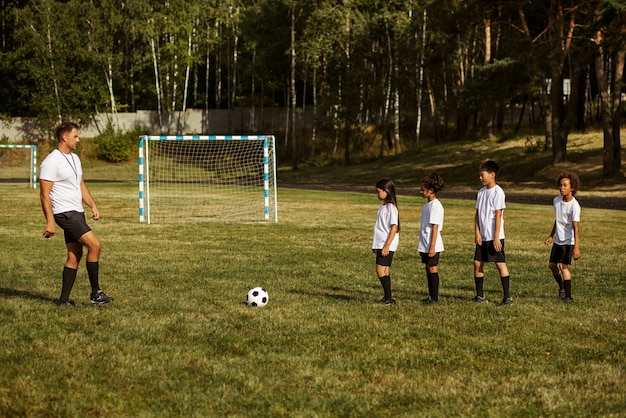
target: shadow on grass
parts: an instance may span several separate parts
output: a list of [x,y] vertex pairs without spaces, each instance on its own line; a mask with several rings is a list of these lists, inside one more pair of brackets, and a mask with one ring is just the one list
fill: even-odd
[[[341,301],[349,302],[350,301],[367,300],[367,296],[363,296],[368,292],[356,292],[350,289],[351,290],[335,287],[325,289],[321,289],[317,291],[298,290],[291,290],[290,293],[303,295],[311,297],[322,297],[336,300]],[[359,293],[356,295],[351,295],[355,293]],[[350,292],[350,295],[346,294]]]
[[33,292],[25,290],[12,289],[6,288],[0,288],[0,297],[5,298],[20,298],[34,300],[38,300],[48,302],[54,302],[57,300],[48,296]]

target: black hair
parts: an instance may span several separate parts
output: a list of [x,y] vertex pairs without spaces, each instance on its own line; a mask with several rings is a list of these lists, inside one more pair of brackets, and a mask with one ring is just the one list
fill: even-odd
[[[384,201],[384,204],[392,203],[398,208],[397,200],[396,196],[395,185],[391,179],[387,178],[383,178],[376,183],[376,188],[383,190],[388,193]],[[400,230],[400,220],[398,216],[398,233]]]
[[480,165],[479,171],[485,171],[488,173],[495,173],[497,177],[499,170],[499,166],[495,161],[489,160],[484,162]]

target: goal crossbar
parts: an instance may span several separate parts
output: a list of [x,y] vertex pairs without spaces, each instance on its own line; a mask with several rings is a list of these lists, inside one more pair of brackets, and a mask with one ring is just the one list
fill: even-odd
[[29,183],[32,188],[37,189],[37,145],[22,145],[4,144],[0,144],[0,148],[5,149],[30,149],[30,167],[29,171],[30,175]]
[[234,135],[154,136],[144,135],[139,138],[139,221],[149,223],[163,220],[183,222],[189,219],[200,221],[211,220],[262,221],[278,221],[277,206],[275,142],[273,135]]

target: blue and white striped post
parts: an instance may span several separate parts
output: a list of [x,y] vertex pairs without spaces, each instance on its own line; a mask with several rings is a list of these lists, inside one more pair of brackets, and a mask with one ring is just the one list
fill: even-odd
[[32,188],[37,189],[37,145],[20,145],[4,144],[0,144],[0,148],[11,149],[30,149],[31,157],[30,184]]
[[[145,135],[140,137],[138,146],[139,150],[138,162],[139,166],[139,221],[150,223],[149,174],[149,168],[148,141],[187,141],[202,140],[206,141],[227,140],[262,140],[264,149],[263,169],[264,177],[264,221],[270,221],[270,194],[273,194],[274,202],[277,202],[277,193],[276,182],[273,183],[273,188],[270,182],[270,169],[269,165],[270,159],[270,149],[275,150],[275,137],[262,135],[256,136],[250,136],[246,135],[240,136],[229,135],[223,136],[218,135],[168,136],[153,136]],[[276,157],[271,159],[273,163],[272,170],[276,174]],[[274,221],[278,222],[277,206],[275,203],[274,212],[275,217]]]

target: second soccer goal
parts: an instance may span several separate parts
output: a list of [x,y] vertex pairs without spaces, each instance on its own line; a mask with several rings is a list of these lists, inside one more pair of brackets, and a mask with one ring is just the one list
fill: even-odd
[[271,135],[251,136],[143,136],[139,138],[139,221],[150,223],[224,221],[249,222],[278,222],[277,204],[275,138]]

